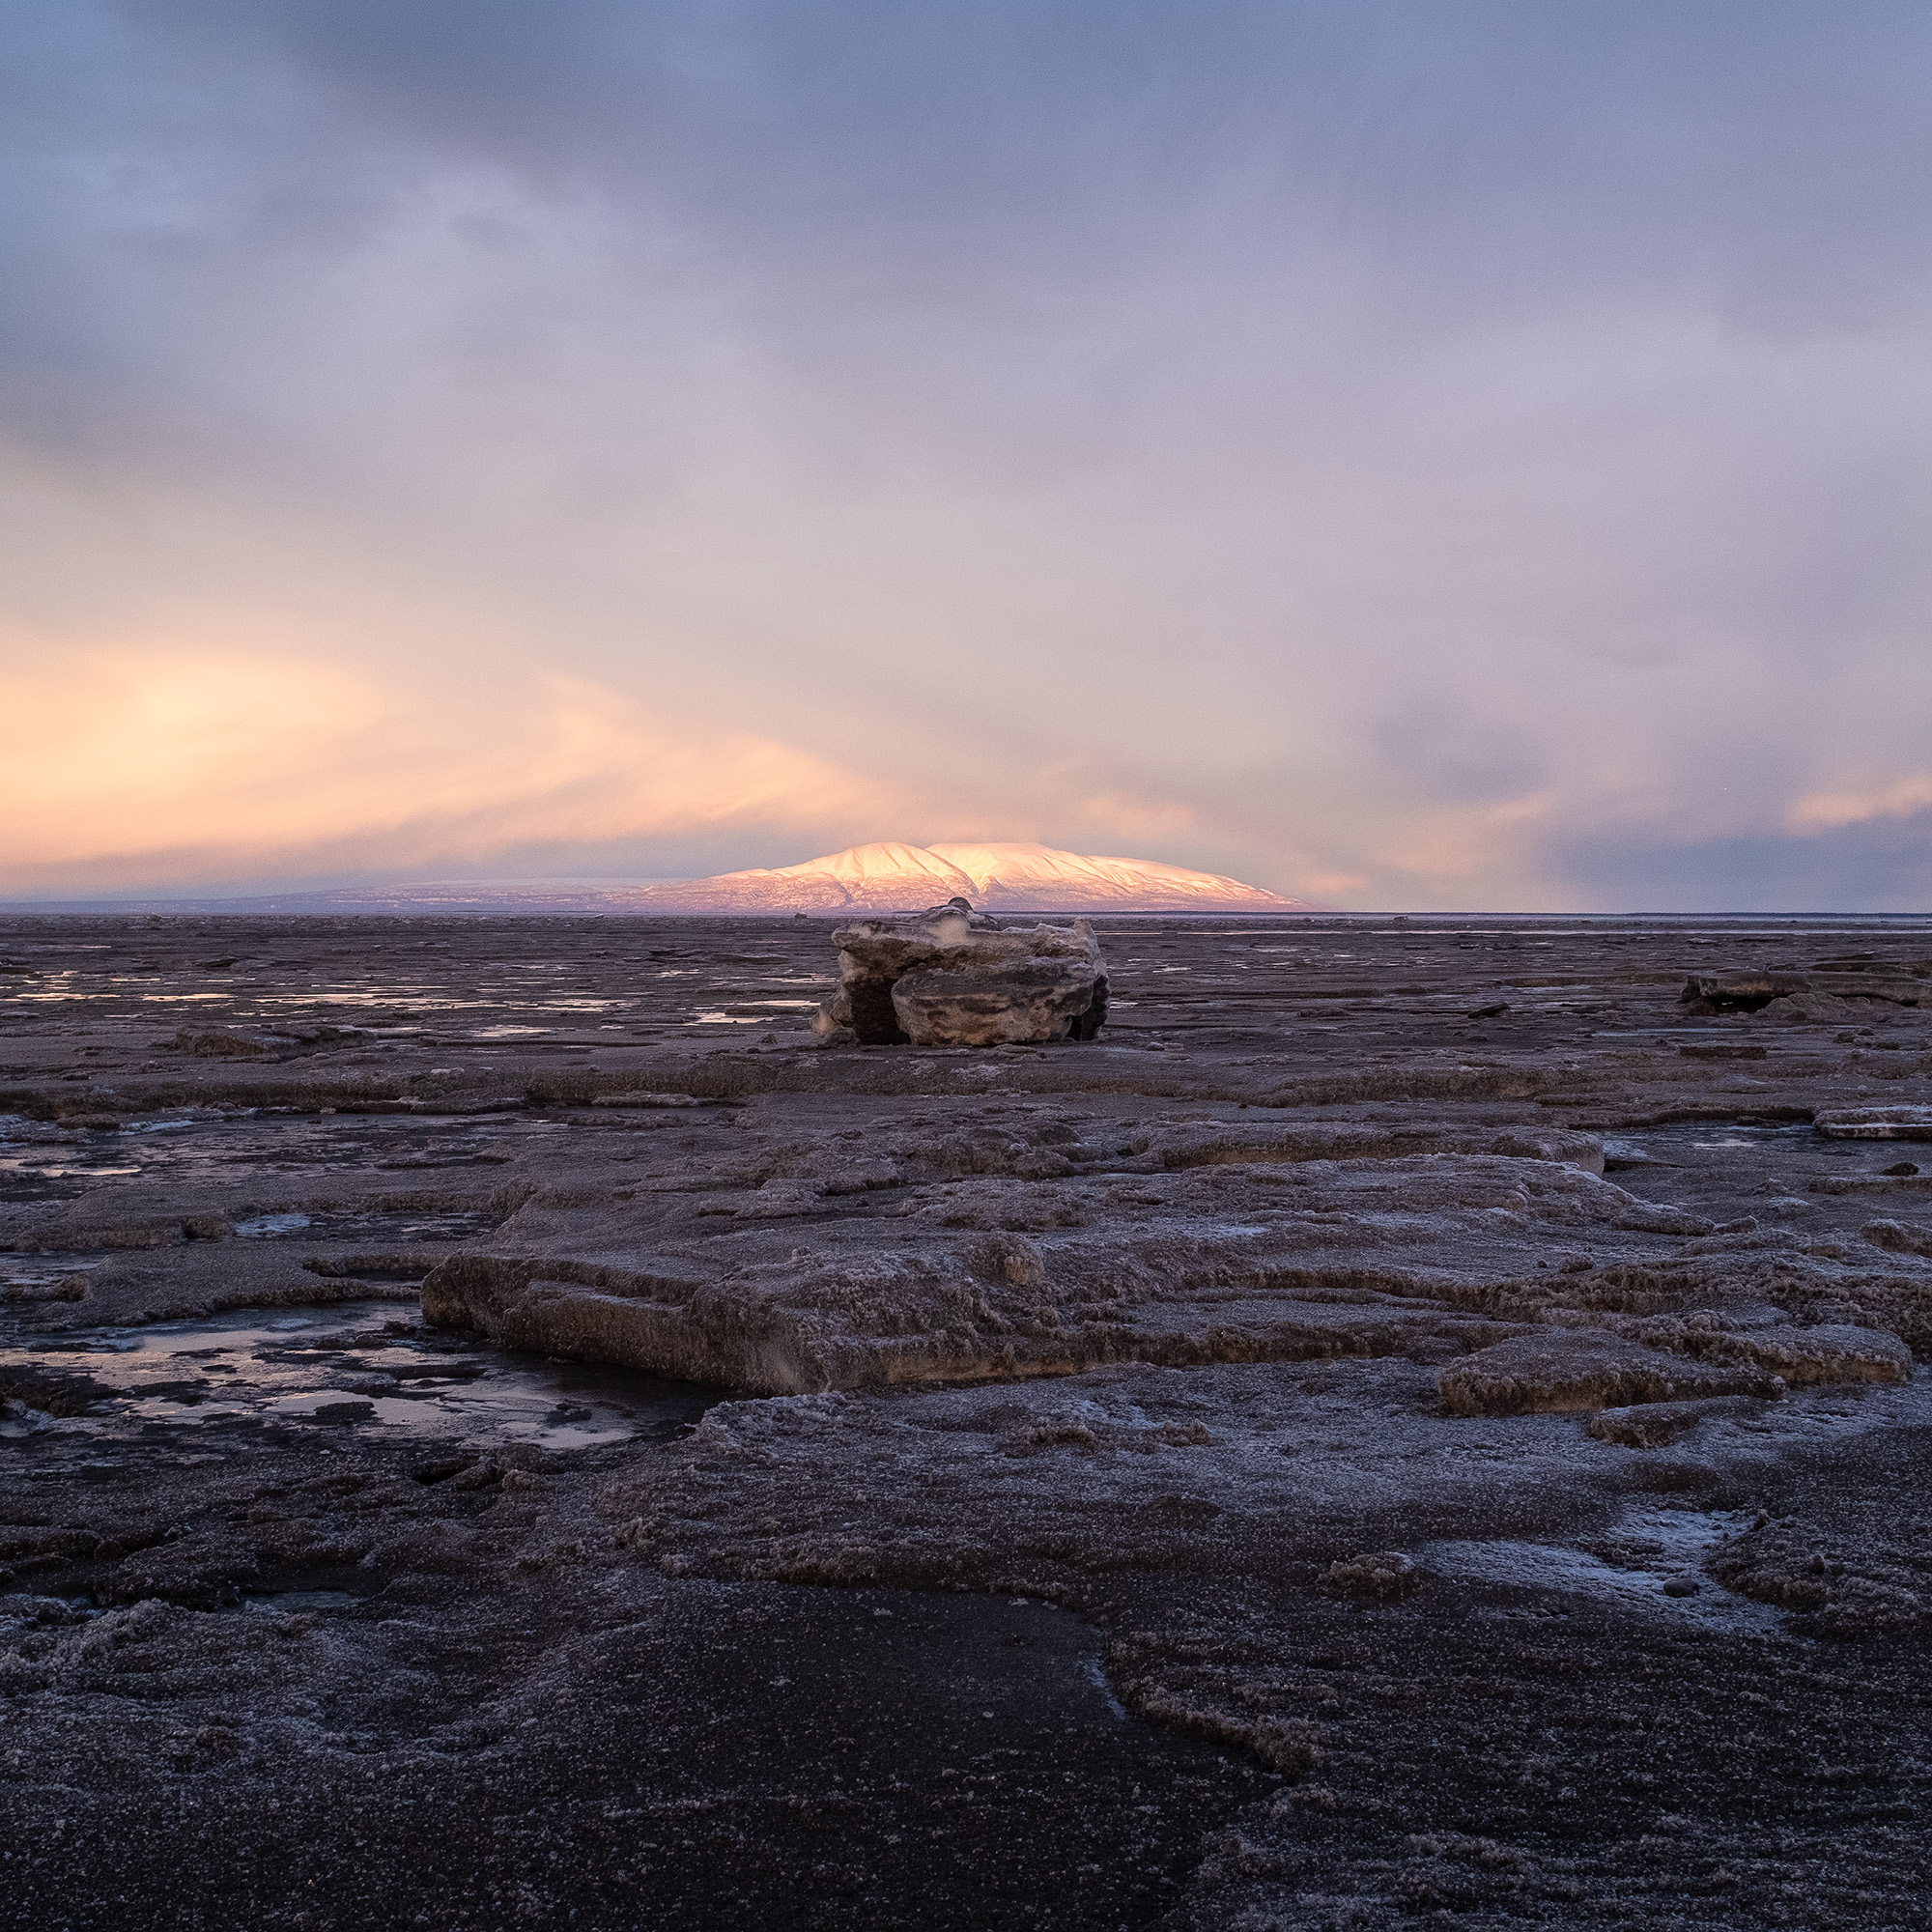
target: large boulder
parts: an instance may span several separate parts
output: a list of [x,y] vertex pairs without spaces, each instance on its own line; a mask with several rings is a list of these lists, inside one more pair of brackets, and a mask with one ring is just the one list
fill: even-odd
[[977,1046],[1094,1038],[1106,1015],[1106,968],[1089,922],[1012,928],[975,911],[960,897],[909,921],[860,921],[834,933],[839,952],[840,990],[821,1008],[814,1029],[829,1041],[851,1038],[862,1044]]

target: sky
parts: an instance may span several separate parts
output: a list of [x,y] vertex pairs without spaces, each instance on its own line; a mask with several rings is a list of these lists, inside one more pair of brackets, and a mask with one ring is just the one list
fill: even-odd
[[1023,840],[1200,867],[1336,907],[1424,910],[1916,910],[1932,896],[1932,14],[1918,0],[0,0],[9,59],[0,69],[0,897],[212,895],[412,878],[680,876],[794,862],[863,840]]

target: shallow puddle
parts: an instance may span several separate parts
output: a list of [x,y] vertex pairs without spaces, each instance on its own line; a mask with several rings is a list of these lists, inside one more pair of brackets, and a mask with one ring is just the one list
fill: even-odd
[[325,1612],[353,1607],[363,1600],[351,1592],[335,1589],[318,1588],[314,1589],[294,1589],[242,1597],[241,1607],[245,1610],[266,1611],[287,1614],[304,1612]]
[[0,1344],[0,1369],[29,1369],[42,1378],[68,1371],[102,1391],[88,1412],[54,1417],[31,1406],[0,1422],[0,1435],[117,1440],[267,1426],[535,1444],[559,1450],[639,1438],[667,1439],[684,1432],[727,1392],[630,1372],[504,1350],[428,1329],[398,1316],[392,1301],[340,1303],[313,1313],[242,1311],[189,1321],[68,1332],[60,1338]]
[[52,1252],[12,1253],[0,1253],[0,1302],[70,1298],[50,1293],[63,1284],[102,1265],[100,1256]]
[[1810,1122],[1708,1119],[1624,1129],[1603,1136],[1606,1168],[1613,1173],[1621,1166],[1702,1166],[1717,1163],[1757,1162],[1772,1158],[1835,1174],[1848,1167],[1877,1167],[1873,1156],[1883,1149],[1885,1162],[1898,1157],[1894,1145],[1820,1137]]
[[98,1179],[137,1176],[150,1180],[230,1182],[251,1179],[350,1171],[395,1171],[507,1164],[540,1139],[564,1131],[560,1122],[512,1112],[461,1116],[302,1114],[251,1111],[195,1118],[128,1122],[118,1129],[64,1128],[0,1116],[0,1174],[18,1188],[72,1195]]

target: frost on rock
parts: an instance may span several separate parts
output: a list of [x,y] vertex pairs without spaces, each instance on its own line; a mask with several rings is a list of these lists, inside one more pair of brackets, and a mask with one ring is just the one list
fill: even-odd
[[1010,928],[974,910],[964,897],[956,897],[912,920],[865,920],[837,930],[840,990],[822,1007],[813,1027],[825,1040],[850,1038],[867,1045],[987,1046],[1094,1038],[1106,1017],[1106,969],[1089,922]]

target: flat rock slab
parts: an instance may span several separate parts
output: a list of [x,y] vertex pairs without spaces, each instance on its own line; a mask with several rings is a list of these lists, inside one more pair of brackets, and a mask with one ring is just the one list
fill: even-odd
[[[1426,1361],[1483,1348],[1534,1321],[1613,1325],[1630,1307],[1757,1311],[1803,1287],[1802,1317],[1827,1293],[1862,1309],[1919,1310],[1932,1300],[1932,1270],[1915,1256],[1891,1277],[1776,1244],[1707,1247],[1705,1218],[1635,1196],[1561,1154],[1602,1161],[1597,1144],[1555,1132],[1546,1141],[1417,1124],[1412,1139],[1366,1128],[1224,1123],[1083,1140],[1051,1113],[999,1131],[949,1131],[938,1110],[847,1140],[780,1134],[753,1118],[733,1134],[737,1154],[624,1190],[537,1190],[487,1244],[446,1261],[424,1280],[426,1317],[513,1344],[764,1392],[1063,1375],[1123,1359],[1172,1363],[1407,1354]],[[1678,1368],[1683,1393],[1757,1392],[1774,1377],[1861,1379],[1895,1374],[1904,1345],[1870,1334],[1862,1350],[1777,1342],[1770,1368]],[[1664,1321],[1642,1338],[1649,1351],[1755,1358],[1752,1344]],[[1459,1140],[1524,1148],[1524,1152],[1405,1152],[1405,1146]]]
[[1548,1412],[1676,1402],[1683,1398],[1735,1395],[1775,1398],[1790,1386],[1812,1383],[1902,1382],[1912,1378],[1911,1350],[1893,1334],[1849,1324],[1776,1325],[1726,1329],[1667,1320],[1625,1323],[1605,1316],[1606,1328],[1543,1329],[1480,1350],[1443,1369],[1438,1381],[1445,1411],[1459,1414]]
[[1554,1413],[1675,1401],[1683,1398],[1731,1395],[1776,1397],[1784,1386],[1770,1371],[1747,1365],[1713,1362],[1665,1353],[1611,1333],[1583,1330],[1544,1330],[1479,1350],[1442,1369],[1436,1383],[1444,1412],[1468,1416]]
[[[1168,1574],[1295,1576],[1319,1584],[1334,1565],[1407,1552],[1431,1583],[1428,1544],[1442,1537],[1547,1538],[1593,1514],[1613,1515],[1632,1488],[1656,1480],[1620,1433],[1587,1428],[1562,1409],[1463,1416],[1441,1409],[1427,1367],[1401,1360],[1218,1364],[1184,1371],[1123,1363],[1065,1382],[883,1394],[852,1392],[718,1405],[682,1445],[674,1465],[612,1482],[599,1499],[621,1546],[675,1575],[921,1588],[969,1587],[1062,1596],[1126,1563]],[[1782,1422],[1801,1437],[1827,1424],[1849,1437],[1920,1426],[1928,1407],[1924,1385],[1871,1391],[1853,1405],[1826,1390],[1796,1390],[1778,1399],[1707,1398],[1608,1411],[1616,1417],[1669,1417],[1681,1463],[1710,1487],[1763,1456],[1767,1422]],[[1660,1376],[1686,1368],[1673,1358],[1644,1364],[1640,1349],[1622,1358]]]

